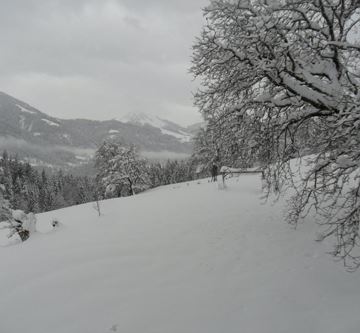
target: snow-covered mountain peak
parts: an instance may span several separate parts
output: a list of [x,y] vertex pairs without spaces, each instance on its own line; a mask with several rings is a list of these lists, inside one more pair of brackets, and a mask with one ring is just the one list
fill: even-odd
[[192,134],[185,128],[175,123],[161,118],[157,116],[151,115],[141,112],[139,113],[130,113],[121,118],[120,121],[124,123],[128,123],[132,124],[145,126],[146,125],[154,127],[159,129],[164,134],[169,135],[175,137],[182,142],[188,142],[191,140]]
[[163,127],[166,125],[166,121],[165,121],[159,117],[151,115],[141,112],[137,113],[129,113],[119,120],[125,123],[130,123],[140,125],[149,125],[155,127],[159,127],[157,128]]
[[[33,164],[67,168],[84,163],[79,159],[80,155],[87,159],[99,143],[110,137],[120,137],[127,142],[135,144],[141,152],[152,154],[166,154],[161,156],[189,155],[191,151],[191,146],[188,139],[191,132],[186,132],[178,126],[152,116],[140,115],[135,118],[120,122],[116,120],[99,121],[84,119],[61,119],[53,117],[39,110],[24,102],[4,93],[0,92],[0,151],[6,150],[12,154],[18,154],[19,158],[29,160]],[[143,126],[147,122],[150,126]],[[131,121],[137,124],[129,124]]]

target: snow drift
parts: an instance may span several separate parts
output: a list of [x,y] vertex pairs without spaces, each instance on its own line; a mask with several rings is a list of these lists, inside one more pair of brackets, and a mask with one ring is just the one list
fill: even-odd
[[[360,326],[358,311],[360,304],[360,293],[358,286],[358,273],[348,273],[326,253],[329,245],[315,242],[317,226],[309,220],[293,229],[283,221],[282,202],[272,205],[261,200],[261,181],[259,175],[244,175],[227,181],[227,190],[219,190],[217,184],[205,180],[166,186],[135,196],[102,202],[102,216],[98,217],[91,203],[38,215],[38,232],[26,242],[17,245],[0,247],[0,333],[102,333],[106,332],[147,333],[251,333],[356,332]],[[51,225],[52,219],[58,219],[61,225],[54,229]]]

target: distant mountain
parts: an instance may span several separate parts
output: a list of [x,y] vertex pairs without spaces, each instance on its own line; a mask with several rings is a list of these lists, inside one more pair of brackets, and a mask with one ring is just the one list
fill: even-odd
[[132,120],[130,115],[121,120],[98,121],[82,119],[61,119],[52,117],[17,99],[0,92],[0,150],[6,149],[13,153],[17,153],[20,158],[29,160],[33,165],[65,167],[78,166],[88,162],[99,144],[106,138],[121,138],[125,141],[137,145],[142,153],[149,154],[155,158],[157,154],[163,158],[169,157],[190,155],[192,149],[191,140],[192,135],[190,131],[172,122],[156,117],[151,117],[144,114],[133,115]]
[[121,122],[142,126],[149,126],[160,129],[163,134],[172,136],[176,138],[182,142],[190,142],[192,137],[189,131],[185,128],[177,124],[161,118],[156,116],[151,116],[147,114],[143,113],[134,113],[136,114],[131,113],[120,119]]

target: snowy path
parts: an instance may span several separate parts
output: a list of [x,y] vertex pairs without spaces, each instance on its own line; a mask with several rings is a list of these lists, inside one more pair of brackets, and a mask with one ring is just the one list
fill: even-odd
[[[90,204],[39,215],[39,227],[44,234],[38,234],[27,242],[17,246],[0,247],[0,333],[101,333],[115,331],[129,333],[296,333],[310,332],[339,333],[360,331],[358,312],[360,306],[359,273],[347,273],[326,254],[327,247],[314,241],[317,226],[309,221],[295,231],[282,221],[282,204],[272,205],[261,202],[261,184],[258,175],[247,175],[230,181],[227,190],[219,190],[216,185],[205,180],[159,188],[137,196],[107,201],[102,204],[103,215],[99,218]],[[52,233],[48,226],[53,217],[57,217],[64,226]]]

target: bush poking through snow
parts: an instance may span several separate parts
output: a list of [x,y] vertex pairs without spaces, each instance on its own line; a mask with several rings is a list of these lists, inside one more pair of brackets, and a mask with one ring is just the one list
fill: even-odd
[[[9,202],[4,196],[5,190],[5,186],[0,183],[0,229],[9,229],[10,231],[7,238],[10,238],[16,234],[19,236],[22,241],[24,241],[28,239],[32,233],[36,231],[36,216],[32,213],[26,214],[21,210],[12,210]],[[0,175],[4,176],[4,172],[2,168],[0,168]]]
[[36,216],[32,213],[27,214],[20,210],[9,210],[12,212],[7,214],[7,219],[2,221],[3,225],[1,229],[9,229],[10,231],[7,238],[10,238],[17,234],[20,238],[22,242],[26,240],[30,237],[30,235],[36,232]]
[[52,227],[54,228],[58,228],[60,225],[59,221],[55,218],[52,220]]

